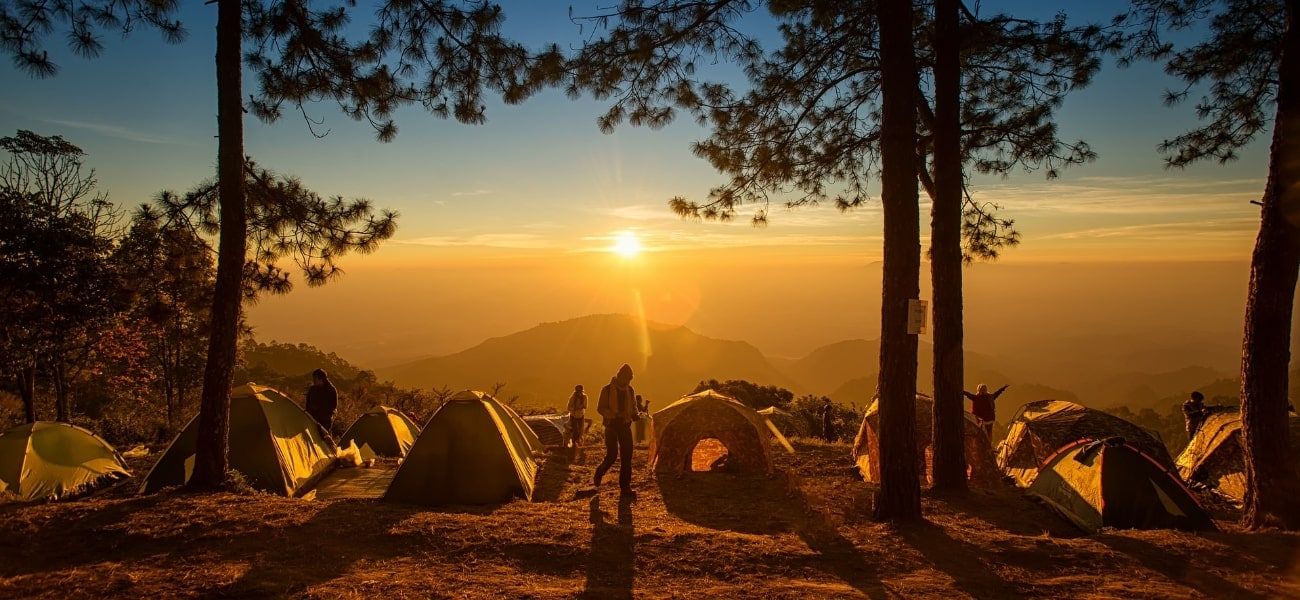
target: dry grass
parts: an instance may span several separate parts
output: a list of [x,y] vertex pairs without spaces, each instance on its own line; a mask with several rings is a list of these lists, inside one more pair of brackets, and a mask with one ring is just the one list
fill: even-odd
[[90,499],[56,504],[0,507],[0,597],[251,597],[272,596],[365,598],[486,597],[887,597],[930,598],[1036,596],[1067,598],[1300,597],[1300,535],[1277,533],[1245,533],[1226,523],[1223,531],[1199,535],[1168,531],[1110,532],[1085,538],[1011,489],[975,493],[959,501],[926,498],[927,524],[896,528],[869,521],[871,488],[846,469],[848,445],[800,442],[798,455],[776,455],[783,474],[762,479],[722,473],[689,473],[657,483],[643,468],[637,474],[638,499],[620,499],[614,485],[590,495],[590,474],[600,452],[594,448],[572,461],[552,457],[541,472],[536,502],[436,510],[361,500],[313,501],[264,496],[163,494],[141,497],[128,495],[133,481]]

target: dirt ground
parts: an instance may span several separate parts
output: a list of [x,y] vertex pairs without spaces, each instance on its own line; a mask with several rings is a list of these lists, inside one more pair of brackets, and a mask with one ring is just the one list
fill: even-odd
[[[1217,532],[1111,531],[1086,537],[1010,488],[975,492],[960,501],[925,498],[926,523],[894,528],[869,520],[871,489],[848,469],[848,445],[799,442],[796,455],[778,456],[779,474],[768,478],[744,477],[723,472],[690,474],[658,481],[643,468],[644,452],[638,451],[637,499],[620,498],[611,476],[599,493],[591,494],[590,476],[600,453],[594,448],[573,459],[553,455],[543,466],[534,502],[435,510],[368,500],[311,501],[260,495],[162,493],[135,497],[135,479],[88,499],[50,504],[0,506],[0,597],[75,598],[79,597],[546,598],[588,597],[917,598],[1300,598],[1300,535],[1273,532],[1247,533],[1225,520]],[[148,461],[131,465],[143,476]]]

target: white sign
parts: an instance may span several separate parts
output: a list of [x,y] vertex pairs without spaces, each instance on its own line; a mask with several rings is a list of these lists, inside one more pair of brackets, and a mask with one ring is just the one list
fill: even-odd
[[907,333],[913,335],[925,334],[927,330],[928,301],[919,299],[908,299],[908,314]]

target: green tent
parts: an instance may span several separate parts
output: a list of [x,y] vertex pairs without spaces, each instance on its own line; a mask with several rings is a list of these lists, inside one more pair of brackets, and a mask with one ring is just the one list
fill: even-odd
[[1122,438],[1115,437],[1102,441],[1087,439],[1077,441],[1063,447],[1043,464],[1027,492],[1084,530],[1094,532],[1103,527],[1130,529],[1174,528],[1191,530],[1214,529],[1211,519],[1177,477],[1158,462]]
[[121,455],[105,441],[87,430],[67,423],[40,421],[12,428],[0,435],[0,496],[25,501],[53,500],[75,495],[111,481],[130,476]]
[[462,391],[451,398],[431,417],[395,475],[384,497],[388,500],[422,505],[465,504],[484,504],[504,501],[516,496],[531,499],[537,470],[535,455],[541,451],[535,435],[515,412],[486,393],[474,391]]
[[420,433],[420,428],[412,420],[399,410],[383,406],[378,406],[363,414],[350,426],[340,439],[339,446],[344,448],[354,441],[361,452],[363,460],[378,456],[387,457],[405,457]]
[[[229,468],[240,471],[253,487],[274,493],[290,496],[301,494],[334,467],[337,451],[335,445],[319,424],[287,396],[271,388],[250,383],[231,390],[229,432]],[[195,416],[174,440],[155,465],[141,486],[141,493],[153,492],[165,487],[183,485],[192,475],[199,417]]]

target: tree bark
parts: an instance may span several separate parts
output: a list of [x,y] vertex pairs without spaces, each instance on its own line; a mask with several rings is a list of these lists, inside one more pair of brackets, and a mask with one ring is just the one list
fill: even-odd
[[55,389],[55,397],[56,421],[65,423],[70,422],[70,418],[67,401],[67,389],[64,366],[61,358],[56,357],[53,362],[53,381]]
[[907,333],[908,300],[919,298],[920,255],[919,214],[915,152],[916,138],[916,92],[918,80],[913,48],[911,1],[907,0],[881,0],[877,5],[877,17],[879,22],[882,105],[881,141],[884,230],[881,341],[879,377],[880,458],[881,482],[874,506],[876,519],[899,522],[921,519],[920,490],[917,463],[915,404],[917,357],[917,337]]
[[218,260],[211,318],[211,330],[200,405],[194,471],[188,486],[195,489],[214,489],[223,483],[226,477],[230,386],[234,368],[241,302],[241,286],[246,254],[246,219],[243,177],[244,154],[243,147],[241,69],[242,14],[239,0],[218,0],[218,11],[216,62],[219,137],[218,158],[218,181],[220,216]]
[[934,324],[933,361],[934,409],[933,414],[933,486],[936,491],[961,492],[967,489],[967,467],[964,453],[963,336],[963,298],[961,233],[962,177],[960,115],[960,46],[958,16],[958,0],[935,0],[935,54],[934,186],[935,190],[932,203],[931,268]]
[[24,406],[25,417],[27,423],[34,423],[37,419],[37,415],[35,403],[35,365],[32,363],[27,365],[22,368],[19,374],[19,383],[20,393]]
[[1300,0],[1287,0],[1287,25],[1283,38],[1276,112],[1268,176],[1261,209],[1261,223],[1252,259],[1243,344],[1241,397],[1242,433],[1248,485],[1244,523],[1251,528],[1279,526],[1291,529],[1300,528],[1300,504],[1296,500],[1300,487],[1288,444],[1288,373],[1293,305],[1300,263],[1300,26]]

